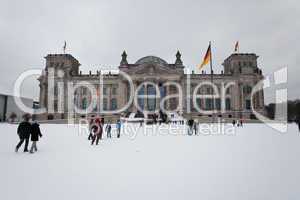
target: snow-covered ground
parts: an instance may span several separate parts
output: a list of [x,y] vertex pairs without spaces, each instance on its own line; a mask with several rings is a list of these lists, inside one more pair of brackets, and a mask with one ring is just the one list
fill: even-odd
[[263,124],[246,124],[244,128],[237,128],[235,135],[204,135],[198,136],[176,135],[143,135],[141,127],[138,131],[138,135],[133,139],[124,135],[120,138],[105,139],[97,146],[91,146],[86,135],[78,133],[78,126],[48,124],[42,124],[41,129],[44,136],[38,144],[39,152],[33,154],[23,153],[21,147],[19,153],[14,153],[14,148],[18,140],[16,133],[16,125],[0,124],[1,133],[0,146],[0,199],[7,200],[20,199],[24,200],[101,199],[128,199],[132,200],[157,199],[187,199],[258,200],[264,200],[268,199],[277,200],[300,200],[300,138],[296,125],[289,125],[288,133],[282,135]]

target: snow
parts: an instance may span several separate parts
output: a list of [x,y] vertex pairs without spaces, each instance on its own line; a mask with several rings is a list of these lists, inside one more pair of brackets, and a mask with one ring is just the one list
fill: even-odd
[[202,135],[198,136],[176,135],[143,135],[142,128],[138,128],[138,134],[135,138],[123,135],[119,139],[115,137],[111,139],[104,138],[98,146],[91,146],[86,135],[78,132],[78,125],[41,124],[41,129],[44,136],[38,143],[39,151],[34,154],[22,153],[22,146],[18,154],[13,151],[18,139],[16,133],[16,125],[6,124],[0,124],[1,133],[0,148],[0,198],[12,200],[19,199],[26,200],[85,199],[129,199],[133,200],[156,199],[189,199],[258,200],[270,199],[275,200],[287,199],[291,200],[300,198],[299,186],[300,170],[299,154],[300,156],[299,134],[296,125],[289,125],[288,133],[284,134],[279,133],[263,124],[246,124],[244,128],[237,128],[234,135]]

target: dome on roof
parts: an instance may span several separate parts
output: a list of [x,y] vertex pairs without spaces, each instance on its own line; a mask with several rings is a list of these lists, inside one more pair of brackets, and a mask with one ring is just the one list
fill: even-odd
[[145,57],[144,57],[138,60],[135,64],[139,64],[137,65],[144,64],[158,64],[167,65],[168,63],[164,60],[158,57],[154,56],[147,56]]

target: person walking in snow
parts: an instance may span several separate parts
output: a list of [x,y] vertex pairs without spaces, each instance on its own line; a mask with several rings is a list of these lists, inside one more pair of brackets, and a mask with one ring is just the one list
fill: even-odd
[[188,122],[188,135],[192,135],[193,133],[194,120],[193,119],[189,119]]
[[193,128],[194,128],[195,135],[197,135],[198,131],[198,127],[199,123],[198,120],[195,120]]
[[25,140],[24,152],[28,152],[28,147],[30,136],[31,130],[32,132],[31,125],[29,122],[30,116],[29,114],[25,114],[23,117],[23,120],[19,125],[17,129],[17,133],[19,137],[20,140],[15,149],[15,152],[18,152],[18,150],[24,142]]
[[236,120],[233,120],[232,123],[233,126],[235,126],[236,122]]
[[299,117],[295,120],[297,121],[295,121],[298,126],[299,133],[300,131],[300,117]]
[[39,139],[39,137],[42,137],[41,130],[40,132],[40,127],[39,127],[40,125],[36,122],[38,121],[34,121],[32,125],[31,126],[31,138],[32,144],[30,149],[30,153],[34,153],[35,150],[35,153],[38,149],[37,148],[37,142]]
[[111,127],[112,129],[110,122],[107,123],[109,124],[107,124],[105,129],[107,134],[107,138],[111,138]]
[[101,119],[98,117],[96,117],[94,121],[96,124],[97,124],[101,123]]
[[116,124],[117,132],[117,138],[120,138],[121,128],[121,122],[119,119]]
[[241,118],[240,121],[240,126],[243,127],[243,118]]
[[101,123],[97,124],[96,123],[92,126],[91,130],[92,129],[93,136],[92,140],[91,145],[94,145],[95,141],[97,146],[99,143],[100,138],[101,140],[102,132],[102,127]]
[[88,140],[92,140],[93,136],[92,127],[94,124],[94,120],[95,119],[91,118],[89,124],[89,133]]
[[144,126],[143,125],[143,121],[141,119],[140,123],[140,127]]

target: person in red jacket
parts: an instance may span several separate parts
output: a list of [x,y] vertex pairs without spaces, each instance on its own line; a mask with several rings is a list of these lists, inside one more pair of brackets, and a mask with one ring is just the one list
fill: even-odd
[[95,122],[96,124],[100,124],[100,122],[101,122],[99,117],[96,117]]

